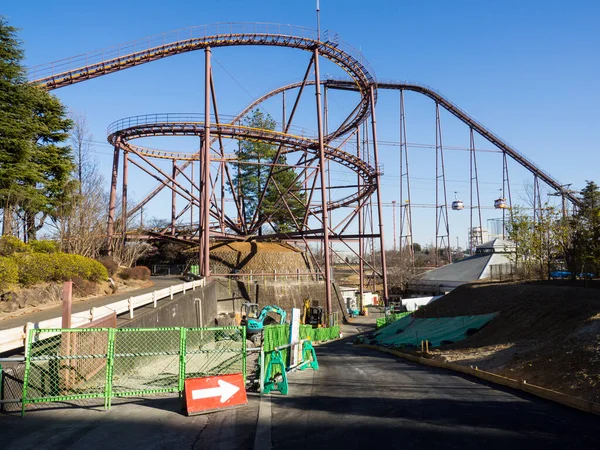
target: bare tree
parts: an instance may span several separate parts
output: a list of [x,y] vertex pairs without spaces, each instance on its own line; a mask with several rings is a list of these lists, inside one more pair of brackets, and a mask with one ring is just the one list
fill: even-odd
[[62,251],[94,258],[99,256],[104,244],[105,226],[107,217],[106,206],[108,202],[107,194],[103,189],[104,181],[98,170],[98,163],[93,154],[91,144],[92,136],[89,132],[86,116],[80,113],[71,113],[71,119],[74,124],[70,139],[70,143],[73,149],[75,158],[74,181],[71,185],[72,195],[59,207],[56,215],[53,219],[54,235],[59,241]]

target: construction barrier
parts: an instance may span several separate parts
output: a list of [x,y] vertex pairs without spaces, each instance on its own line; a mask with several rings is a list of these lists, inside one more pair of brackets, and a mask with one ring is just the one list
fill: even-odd
[[278,391],[283,395],[287,395],[289,391],[289,387],[287,377],[287,372],[291,369],[288,368],[285,360],[282,355],[283,348],[290,348],[296,345],[302,344],[301,361],[293,369],[304,370],[307,368],[311,368],[316,371],[319,368],[315,350],[310,340],[302,340],[276,348],[271,352],[271,356],[264,372],[264,376],[260,379],[265,381],[261,385],[261,394],[268,394],[272,391]]
[[[318,362],[312,343],[332,340],[340,337],[340,325],[326,328],[313,328],[309,325],[301,325],[299,334],[302,342],[301,361],[294,367],[290,367],[289,348],[293,345],[289,343],[290,325],[273,325],[264,327],[263,336],[263,345],[258,369],[261,373],[259,377],[261,384],[261,392],[268,393],[273,390],[277,390],[283,394],[287,394],[287,380],[286,371],[293,369],[303,370],[309,367],[318,370]],[[274,379],[279,377],[283,380],[274,383]]]
[[246,354],[245,327],[191,328],[165,328],[141,329],[88,328],[84,329],[30,329],[26,353],[22,400],[22,415],[28,404],[71,401],[96,398],[103,399],[105,408],[109,408],[113,397],[139,396],[178,392],[183,392],[185,378],[238,373],[242,373],[245,380]]
[[[264,327],[263,336],[263,349],[265,353],[265,364],[268,365],[273,352],[275,348],[284,346],[289,343],[290,325],[270,325]],[[324,342],[336,339],[340,337],[340,325],[327,328],[313,328],[309,325],[301,325],[299,335],[301,340],[307,339],[313,342]],[[285,362],[289,361],[287,348],[282,348],[281,353],[281,357]]]

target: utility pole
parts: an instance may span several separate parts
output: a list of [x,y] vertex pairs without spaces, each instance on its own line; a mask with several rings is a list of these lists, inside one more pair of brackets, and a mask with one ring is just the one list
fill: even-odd
[[392,200],[393,221],[393,249],[395,253],[397,250],[397,246],[396,225],[396,201]]

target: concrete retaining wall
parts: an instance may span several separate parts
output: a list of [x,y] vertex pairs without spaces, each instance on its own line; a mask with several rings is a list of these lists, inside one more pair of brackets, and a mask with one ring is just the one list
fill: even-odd
[[[215,326],[217,314],[217,300],[223,293],[218,283],[211,281],[206,287],[188,291],[184,294],[176,295],[173,300],[159,302],[156,308],[149,306],[136,311],[135,317],[131,319],[120,317],[119,328],[144,328],[167,327],[184,327]],[[195,299],[200,299],[200,306],[199,311],[196,305]]]
[[[267,305],[277,305],[285,310],[290,314],[293,308],[302,308],[304,299],[308,297],[312,299],[314,304],[325,308],[325,282],[291,280],[251,282],[222,278],[215,278],[204,289],[200,288],[175,296],[173,300],[159,302],[155,309],[151,305],[137,310],[134,318],[129,320],[126,314],[119,317],[119,327],[134,328],[172,327],[179,326],[187,327],[232,325],[233,321],[218,319],[225,313],[239,313],[243,302],[257,302],[261,308]],[[332,294],[332,310],[345,314],[342,297],[338,289],[334,287]],[[200,315],[196,305],[195,299],[200,299]]]

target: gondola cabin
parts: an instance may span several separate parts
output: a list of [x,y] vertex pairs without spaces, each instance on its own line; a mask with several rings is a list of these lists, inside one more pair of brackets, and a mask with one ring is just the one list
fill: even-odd
[[506,209],[507,207],[507,203],[505,198],[499,198],[495,200],[494,204],[494,208],[497,209]]
[[462,210],[464,209],[464,205],[463,201],[460,200],[456,200],[452,202],[452,210],[459,211],[457,210]]

